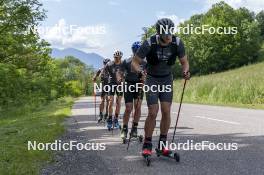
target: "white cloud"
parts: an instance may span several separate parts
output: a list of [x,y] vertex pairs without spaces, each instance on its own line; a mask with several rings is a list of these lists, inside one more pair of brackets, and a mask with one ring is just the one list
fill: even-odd
[[119,6],[120,4],[120,3],[116,1],[111,0],[107,2],[109,3],[108,4],[112,6]]
[[39,31],[42,38],[48,41],[54,47],[64,48],[69,47],[73,47],[81,49],[93,49],[100,48],[102,45],[104,36],[107,34],[105,25],[82,26],[78,26],[73,24],[69,25],[67,23],[65,19],[60,19],[56,25],[49,27],[42,27],[40,31]]
[[184,19],[182,18],[180,18],[174,14],[167,14],[167,13],[163,11],[160,11],[156,13],[156,15],[158,19],[163,18],[168,18],[172,20],[175,24],[175,26],[177,26],[182,22],[184,22]]
[[[246,7],[247,8],[250,10],[255,11],[253,12],[258,12],[264,9],[264,0],[224,0],[225,2],[234,8]],[[206,9],[210,8],[212,4],[222,1],[220,0],[206,0],[205,3],[205,7]]]

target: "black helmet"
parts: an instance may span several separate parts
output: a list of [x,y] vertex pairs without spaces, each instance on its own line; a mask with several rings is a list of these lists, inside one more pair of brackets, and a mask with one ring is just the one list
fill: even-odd
[[170,30],[174,27],[174,24],[172,20],[168,18],[161,18],[163,19],[159,19],[156,23],[156,30],[159,35],[166,34],[172,34]]
[[103,64],[105,65],[111,60],[107,58],[103,60]]

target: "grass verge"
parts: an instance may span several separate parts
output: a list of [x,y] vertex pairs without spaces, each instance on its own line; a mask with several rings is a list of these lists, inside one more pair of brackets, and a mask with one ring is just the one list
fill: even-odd
[[[264,62],[256,64],[242,67],[237,69],[215,74],[197,77],[192,77],[190,81],[188,81],[184,97],[184,101],[190,103],[194,103],[214,105],[230,106],[247,108],[260,109],[264,109]],[[183,84],[182,80],[178,80],[174,82],[174,100],[179,101],[182,89]]]
[[57,138],[64,132],[64,128],[63,121],[65,117],[69,116],[71,111],[71,107],[73,103],[73,99],[69,97],[54,101],[47,105],[31,110],[24,108],[20,108],[10,111],[0,113],[0,174],[39,174],[41,167],[47,163],[53,160],[52,153],[51,151],[34,151],[32,150],[28,151],[27,146],[28,141],[34,141],[43,143],[52,142]]

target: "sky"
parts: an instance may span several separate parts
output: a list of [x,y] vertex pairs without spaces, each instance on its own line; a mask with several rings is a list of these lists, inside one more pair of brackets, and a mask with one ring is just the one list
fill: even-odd
[[[39,28],[41,37],[50,43],[52,47],[61,49],[68,48],[75,48],[89,53],[94,52],[104,57],[111,58],[115,50],[121,50],[126,58],[131,55],[131,46],[133,42],[140,41],[141,36],[143,33],[142,27],[147,27],[153,25],[159,18],[166,17],[170,18],[177,24],[187,19],[193,15],[205,12],[215,3],[221,0],[136,0],[99,0],[95,1],[87,0],[39,0],[43,3],[43,7],[47,12],[47,18],[41,24]],[[225,2],[235,8],[245,7],[257,13],[264,8],[264,0],[225,0]]]

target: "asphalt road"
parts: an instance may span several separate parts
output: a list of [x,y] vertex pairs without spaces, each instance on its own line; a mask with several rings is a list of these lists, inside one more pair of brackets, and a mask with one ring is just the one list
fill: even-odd
[[[42,174],[140,174],[159,174],[164,175],[169,174],[204,175],[221,174],[225,175],[236,174],[245,174],[264,175],[264,110],[254,110],[226,107],[220,107],[203,105],[183,104],[177,131],[176,138],[176,143],[188,143],[186,142],[200,143],[204,141],[209,141],[214,144],[223,143],[227,145],[231,143],[237,144],[237,150],[177,150],[181,157],[180,163],[176,163],[174,160],[163,157],[152,156],[151,166],[147,167],[140,153],[142,146],[139,142],[135,141],[131,142],[129,150],[126,150],[127,145],[122,144],[119,130],[109,132],[103,124],[98,125],[95,119],[94,102],[93,97],[83,97],[78,100],[73,107],[72,112],[72,117],[67,119],[66,123],[67,129],[67,133],[61,138],[65,143],[74,140],[83,143],[106,143],[106,149],[97,151],[76,150],[68,151],[61,151],[56,153],[56,162],[43,169]],[[170,132],[168,137],[171,141],[176,118],[176,113],[178,109],[178,104],[174,103],[172,109],[172,119]],[[147,115],[147,108],[145,102],[142,106],[142,116],[139,125],[139,133],[143,134],[144,121]],[[159,134],[160,113],[159,112],[153,139],[156,147]],[[99,106],[99,97],[97,97],[97,106]],[[120,113],[123,114],[124,105]]]

